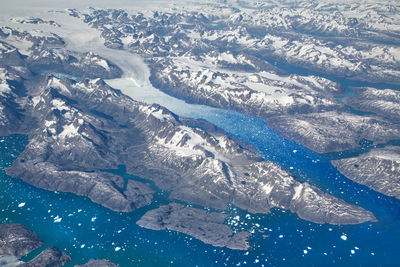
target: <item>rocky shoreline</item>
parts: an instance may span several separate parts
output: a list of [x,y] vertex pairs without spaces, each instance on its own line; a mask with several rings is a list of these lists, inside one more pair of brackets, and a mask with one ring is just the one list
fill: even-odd
[[[103,170],[117,169],[119,165],[125,165],[127,172],[153,182],[158,189],[170,192],[169,199],[220,210],[213,215],[220,220],[208,222],[208,215],[204,211],[171,206],[178,217],[166,217],[163,208],[150,212],[141,220],[142,224],[159,214],[168,222],[166,228],[186,233],[210,244],[237,249],[246,249],[247,234],[233,235],[220,219],[224,216],[222,212],[231,204],[252,213],[269,213],[272,208],[285,209],[295,213],[302,219],[317,223],[344,224],[354,224],[377,221],[375,216],[369,211],[328,194],[309,184],[296,181],[289,173],[276,164],[262,159],[250,146],[238,141],[211,124],[204,128],[204,121],[184,119],[158,105],[149,105],[135,101],[107,85],[103,79],[120,75],[119,68],[100,56],[92,53],[73,54],[63,48],[64,41],[58,36],[33,36],[27,32],[2,29],[2,45],[0,53],[1,83],[5,89],[0,96],[1,112],[0,134],[20,133],[29,135],[29,143],[11,166],[5,169],[7,174],[40,188],[52,191],[68,192],[88,197],[94,202],[117,212],[130,212],[150,204],[156,189],[143,181],[127,180]],[[180,215],[189,213],[203,219],[204,231],[196,231],[194,222],[184,219],[178,222],[187,225],[186,231],[175,224]],[[8,41],[22,36],[33,43],[24,56]],[[315,88],[314,80],[292,77]],[[47,251],[43,257],[64,258],[53,251]],[[33,65],[36,58],[42,53],[46,55],[40,65]],[[222,229],[224,235],[215,239],[215,228]],[[67,75],[47,72],[53,67],[58,71],[65,71]],[[38,75],[37,70],[32,71],[32,67],[43,68],[43,72]],[[35,260],[39,265],[43,259],[39,257]],[[94,72],[99,76],[92,80]],[[333,85],[331,90],[340,90]],[[326,84],[326,80],[317,81]]]
[[[32,232],[21,225],[17,224],[0,224],[0,256],[14,256],[19,259],[33,251],[44,245],[44,243]],[[71,258],[56,248],[52,247],[44,250],[40,254],[30,261],[25,263],[21,262],[16,263],[16,266],[25,267],[29,267],[52,266],[56,267],[66,265],[71,259]]]
[[[1,266],[9,264],[12,266],[25,267],[59,267],[67,264],[71,261],[71,257],[65,254],[65,253],[54,247],[49,247],[45,249],[33,259],[27,262],[19,260],[23,257],[45,245],[38,237],[36,234],[19,224],[0,224],[0,264]],[[81,266],[84,267],[117,267],[118,265],[112,263],[107,260],[92,260]]]
[[[289,7],[282,22],[282,15],[268,10],[250,10],[231,13],[224,4],[216,4],[214,8],[226,11],[226,15],[206,16],[200,12],[175,14],[163,13],[129,15],[124,10],[112,10],[94,9],[86,13],[70,12],[92,27],[101,31],[106,46],[128,50],[143,57],[149,66],[151,84],[165,93],[192,103],[233,110],[261,118],[286,138],[293,140],[319,153],[336,152],[358,147],[360,140],[364,138],[376,143],[380,143],[399,138],[399,127],[395,92],[389,90],[371,93],[372,89],[350,99],[341,84],[323,77],[335,76],[350,80],[367,81],[377,84],[381,83],[398,84],[399,67],[396,60],[396,48],[392,46],[397,37],[390,37],[376,28],[364,28],[371,21],[362,16],[363,23],[346,16],[346,8],[342,5],[343,11],[340,21],[331,18],[323,8],[311,7],[304,18],[301,4]],[[368,118],[354,114],[349,107],[375,113]],[[383,37],[380,42],[371,35],[371,29]],[[298,127],[300,123],[309,129],[303,133]],[[357,33],[357,38],[348,38],[351,32]],[[343,132],[342,136],[337,135],[336,126]],[[344,102],[336,98],[344,94]],[[373,132],[375,127],[379,127],[381,132]],[[216,20],[220,28],[213,26]],[[382,133],[384,140],[378,140]],[[312,33],[311,28],[319,29]],[[315,20],[321,25],[316,27]],[[372,41],[374,49],[370,51]],[[363,9],[356,5],[355,9]],[[159,29],[161,23],[164,30]],[[329,24],[334,21],[334,26]],[[357,45],[352,44],[357,40]]]
[[367,186],[370,188],[388,196],[397,197],[395,198],[400,199],[400,147],[388,146],[380,149],[373,149],[368,153],[355,157],[332,161],[332,163],[343,175],[356,182]]
[[165,229],[177,231],[194,237],[207,244],[210,244],[216,247],[225,247],[238,250],[246,250],[250,248],[247,239],[251,234],[247,232],[232,233],[232,229],[224,223],[226,215],[215,212],[208,213],[204,210],[185,207],[180,204],[172,203],[165,206],[161,206],[157,209],[148,211],[137,223],[140,226],[148,229],[157,230],[165,230]]

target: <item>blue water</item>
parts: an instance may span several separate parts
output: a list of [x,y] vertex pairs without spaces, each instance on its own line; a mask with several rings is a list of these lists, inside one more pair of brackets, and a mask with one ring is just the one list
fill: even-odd
[[[45,243],[45,247],[55,246],[72,256],[73,260],[68,266],[85,263],[92,258],[106,258],[123,266],[250,266],[274,265],[309,266],[314,264],[323,265],[339,265],[349,266],[387,264],[400,265],[399,241],[400,237],[400,201],[375,192],[344,177],[330,164],[329,155],[320,155],[283,138],[268,128],[264,121],[233,112],[211,109],[201,112],[196,108],[180,115],[206,119],[224,129],[231,134],[254,145],[265,159],[275,162],[294,175],[296,179],[308,182],[351,203],[359,205],[373,212],[379,221],[375,223],[368,223],[350,226],[338,226],[314,224],[300,219],[295,215],[286,211],[275,209],[268,215],[251,215],[231,205],[227,211],[228,216],[227,223],[232,225],[236,216],[240,217],[237,226],[231,226],[236,230],[244,229],[254,232],[250,242],[252,248],[248,251],[234,251],[227,249],[215,248],[183,234],[169,231],[154,231],[141,228],[136,225],[136,221],[147,211],[167,202],[168,194],[158,190],[152,205],[130,213],[118,213],[108,210],[84,197],[79,197],[69,193],[51,192],[39,189],[6,175],[2,169],[12,163],[23,150],[28,141],[26,136],[17,135],[0,138],[0,223],[11,222],[23,224],[38,234]],[[332,76],[280,63],[275,65],[289,73],[304,75],[317,75],[341,83],[347,92],[336,99],[340,102],[341,98],[355,96],[350,86],[370,86],[381,89],[386,88],[400,90],[398,85],[365,83]],[[138,177],[127,175],[122,168],[114,171],[128,179],[139,179]],[[60,78],[80,79],[60,73],[51,73]],[[27,256],[24,260],[29,260],[45,248],[41,248]],[[354,113],[363,114],[359,111],[348,108]]]
[[[212,247],[183,234],[169,231],[153,231],[140,228],[135,223],[146,211],[166,202],[167,196],[165,192],[158,191],[154,204],[131,213],[115,213],[91,202],[86,198],[66,193],[50,192],[35,188],[0,172],[0,204],[1,212],[0,223],[9,222],[22,223],[37,233],[47,246],[56,246],[72,256],[73,261],[68,265],[81,264],[92,258],[107,258],[123,266],[236,266],[286,265],[307,266],[314,263],[351,265],[360,264],[400,264],[400,255],[398,251],[398,242],[400,235],[400,201],[375,192],[365,187],[352,182],[336,171],[327,157],[313,152],[294,142],[286,140],[268,128],[262,120],[233,112],[212,109],[212,112],[205,112],[192,116],[206,119],[224,129],[233,135],[254,145],[266,159],[278,163],[301,181],[306,181],[319,187],[325,191],[372,211],[380,222],[349,226],[320,225],[304,221],[289,212],[275,209],[269,215],[252,215],[233,207],[229,207],[227,223],[234,224],[233,218],[238,215],[240,218],[238,226],[232,226],[236,230],[246,229],[254,232],[250,242],[252,248],[247,252]],[[28,139],[24,136],[11,136],[0,138],[0,159],[1,167],[9,166],[26,145]],[[115,171],[129,179],[137,178],[125,174],[122,169]],[[28,260],[41,250],[28,255]],[[57,218],[62,218],[61,222],[55,222]],[[22,207],[17,206],[21,203],[27,203]],[[348,237],[343,241],[342,236]]]
[[79,78],[68,74],[62,73],[51,71],[47,71],[37,70],[38,73],[43,76],[51,75],[59,79],[68,79],[79,82],[82,80]]
[[[227,211],[228,216],[227,221],[235,230],[248,230],[254,232],[250,242],[252,248],[247,252],[212,247],[183,234],[169,231],[155,231],[143,229],[137,226],[136,222],[145,212],[168,202],[168,192],[157,191],[153,204],[131,213],[115,213],[91,202],[88,198],[76,196],[72,194],[41,190],[6,175],[0,170],[0,223],[9,222],[21,223],[37,233],[46,245],[27,256],[24,260],[31,259],[46,247],[55,246],[63,250],[74,258],[69,265],[82,264],[92,258],[106,258],[123,266],[240,266],[285,265],[308,266],[312,264],[340,264],[345,265],[368,264],[400,264],[400,256],[397,248],[400,235],[400,201],[375,192],[344,177],[330,163],[330,159],[342,157],[346,155],[320,155],[309,150],[294,142],[286,140],[268,128],[263,120],[234,112],[201,106],[193,109],[171,108],[180,115],[208,120],[238,138],[254,145],[265,159],[275,162],[291,173],[297,179],[317,186],[323,190],[354,204],[359,205],[373,212],[380,222],[349,226],[334,226],[309,223],[286,211],[275,209],[268,215],[251,215],[231,205]],[[10,165],[27,143],[27,137],[18,135],[0,138],[0,169]],[[341,78],[326,77],[341,83],[347,92],[342,97],[354,97],[351,86],[355,86],[354,82]],[[316,74],[299,68],[279,66],[289,72],[303,75]],[[371,145],[367,143],[359,149],[347,152],[348,156],[370,150]],[[124,168],[113,171],[127,179],[141,179],[124,173]],[[383,84],[379,86],[372,84],[375,88],[399,88],[395,86]],[[237,216],[241,217],[237,225],[233,218]],[[57,74],[59,78],[68,77],[62,74]],[[26,204],[21,207],[17,206],[22,203]],[[342,236],[348,237],[343,241]]]

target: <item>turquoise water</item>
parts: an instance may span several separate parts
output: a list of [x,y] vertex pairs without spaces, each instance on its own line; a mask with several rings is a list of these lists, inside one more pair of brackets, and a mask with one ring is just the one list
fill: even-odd
[[[400,256],[398,252],[398,239],[400,235],[400,201],[372,191],[345,178],[331,165],[329,159],[325,156],[317,154],[293,142],[286,140],[266,127],[265,122],[259,119],[228,111],[214,110],[193,116],[206,119],[224,129],[231,134],[256,146],[262,155],[267,159],[278,163],[293,174],[298,180],[307,181],[334,195],[372,211],[380,222],[349,226],[336,226],[315,224],[304,221],[289,212],[276,209],[267,215],[252,215],[233,207],[228,208],[228,223],[232,223],[232,218],[238,215],[240,219],[236,230],[245,229],[254,232],[250,242],[252,248],[247,252],[212,247],[183,234],[169,231],[153,231],[140,228],[134,223],[148,210],[167,202],[168,193],[159,191],[152,205],[130,213],[115,213],[91,202],[87,198],[75,196],[69,193],[51,192],[35,188],[0,172],[1,193],[0,204],[1,214],[0,223],[9,222],[21,223],[37,233],[47,246],[56,246],[72,256],[73,260],[69,266],[83,263],[92,258],[107,258],[123,266],[236,266],[255,266],[283,264],[301,266],[307,266],[313,263],[354,265],[359,264],[400,264]],[[0,159],[1,167],[9,166],[26,145],[28,139],[24,136],[1,137],[0,146]],[[138,178],[124,174],[124,168],[114,171],[130,179]],[[32,257],[40,251],[36,251],[26,258]],[[18,207],[22,202],[26,205]]]
[[[365,187],[352,182],[341,175],[330,163],[328,156],[319,155],[293,142],[286,140],[268,128],[262,120],[226,111],[207,108],[205,109],[191,109],[177,114],[198,118],[207,119],[239,138],[253,144],[265,158],[279,164],[294,175],[296,179],[316,185],[325,191],[372,211],[380,222],[349,226],[335,226],[315,224],[304,221],[289,212],[275,209],[269,215],[253,215],[229,206],[227,223],[232,223],[234,217],[239,216],[240,220],[236,230],[246,229],[254,232],[250,242],[252,247],[248,252],[217,248],[202,243],[188,236],[170,231],[153,231],[140,228],[135,222],[148,210],[167,202],[168,193],[158,191],[153,204],[132,213],[115,213],[91,202],[88,198],[76,196],[72,194],[41,190],[6,175],[0,171],[0,223],[10,222],[21,223],[37,233],[47,246],[56,246],[72,256],[73,260],[69,265],[81,264],[92,258],[107,258],[123,266],[243,266],[282,265],[302,266],[340,264],[346,266],[373,264],[400,264],[400,255],[398,245],[400,234],[400,201],[377,193]],[[0,169],[12,163],[28,142],[25,136],[0,137]],[[350,86],[368,86],[398,90],[398,86],[366,83],[334,77],[288,65],[274,64],[290,73],[305,75],[315,74],[341,83],[346,90],[345,98],[355,96]],[[128,179],[140,179],[126,174],[122,168],[114,171]],[[62,78],[78,79],[61,73],[51,73],[57,77]],[[44,247],[27,256],[24,260],[29,260],[40,252]],[[353,113],[364,114],[359,111],[350,109]]]

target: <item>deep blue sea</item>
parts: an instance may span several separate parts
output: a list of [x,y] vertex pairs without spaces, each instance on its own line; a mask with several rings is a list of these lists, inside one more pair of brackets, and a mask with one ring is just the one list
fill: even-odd
[[[268,128],[265,122],[259,119],[228,111],[212,109],[197,116],[208,120],[240,139],[254,144],[265,158],[277,163],[290,172],[299,180],[311,183],[326,191],[347,201],[361,206],[373,212],[380,222],[349,226],[338,226],[314,224],[300,219],[295,215],[283,210],[275,209],[268,215],[254,215],[229,206],[227,222],[237,229],[245,229],[254,232],[250,242],[252,248],[248,251],[236,251],[220,248],[215,248],[183,234],[170,231],[154,231],[140,228],[135,223],[146,211],[166,202],[168,193],[159,191],[152,205],[130,213],[115,213],[91,202],[88,198],[80,197],[67,193],[51,192],[35,188],[17,179],[9,177],[0,170],[0,223],[11,222],[23,224],[38,234],[47,246],[55,246],[72,256],[72,261],[68,266],[84,263],[92,258],[106,258],[123,266],[253,266],[282,265],[309,266],[313,264],[350,266],[370,264],[400,264],[399,242],[400,236],[400,201],[375,192],[344,177],[331,165],[328,157],[313,152],[294,142],[286,140]],[[10,165],[23,150],[28,141],[26,136],[15,135],[0,138],[0,164],[2,168]],[[130,179],[138,179],[124,173],[124,168],[114,171]],[[40,249],[25,257],[30,259],[39,253]]]
[[[207,245],[189,236],[171,231],[154,231],[137,227],[136,222],[145,212],[168,202],[168,192],[158,191],[151,205],[129,213],[116,213],[92,202],[87,198],[67,193],[46,191],[29,185],[4,173],[3,168],[10,166],[22,151],[28,142],[27,136],[18,135],[0,137],[0,223],[20,223],[32,230],[45,242],[45,246],[28,255],[23,260],[28,260],[34,257],[47,247],[54,246],[66,252],[72,259],[68,266],[84,263],[93,258],[110,260],[122,266],[183,266],[298,266],[329,265],[352,266],[377,265],[400,265],[400,200],[388,197],[355,183],[341,175],[330,163],[330,159],[359,153],[371,148],[367,142],[361,149],[340,154],[322,155],[313,152],[294,142],[286,140],[270,129],[263,120],[233,112],[205,107],[194,106],[177,102],[168,106],[172,99],[155,94],[154,98],[161,104],[166,106],[179,115],[196,118],[202,118],[212,122],[237,138],[253,144],[265,158],[278,164],[300,181],[306,181],[346,201],[363,207],[373,212],[379,222],[345,226],[322,225],[308,222],[287,211],[274,209],[268,215],[254,215],[231,206],[227,210],[227,223],[237,230],[247,230],[253,233],[250,242],[251,248],[247,251],[236,251]],[[264,58],[288,73],[303,75],[316,75],[336,81],[342,84],[347,93],[336,99],[341,103],[341,97],[353,97],[355,92],[351,90],[351,86],[370,86],[378,88],[389,88],[399,90],[399,87],[387,84],[374,84],[346,79],[315,72]],[[113,61],[116,51],[100,49],[100,54]],[[122,167],[112,172],[123,176],[127,179],[141,179],[131,175],[127,175]],[[60,73],[49,73],[61,78],[79,79]],[[65,28],[79,31],[85,36],[86,28],[79,29],[81,24],[76,27]],[[71,48],[81,49],[84,42],[78,45],[73,42]],[[95,49],[95,45],[83,49]],[[137,90],[141,91],[149,89],[144,87]],[[244,5],[243,1],[238,1],[238,5]],[[64,37],[65,32],[61,31],[60,36]],[[123,58],[122,63],[130,63]],[[151,92],[147,97],[152,100]],[[354,113],[361,112],[350,109]]]

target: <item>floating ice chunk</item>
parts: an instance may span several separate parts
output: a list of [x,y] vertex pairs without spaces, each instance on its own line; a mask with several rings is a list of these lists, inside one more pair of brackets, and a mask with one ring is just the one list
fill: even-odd
[[58,216],[57,215],[54,219],[54,223],[58,223],[61,222],[62,218]]
[[119,251],[121,248],[122,247],[115,247],[115,251]]
[[283,238],[284,237],[281,233],[281,235],[279,235],[279,238]]
[[78,209],[78,212],[81,212],[82,210],[83,209]]
[[297,150],[293,150],[293,153],[297,153]]
[[91,219],[92,223],[93,221],[94,223],[97,218],[96,217],[92,217]]
[[347,239],[347,235],[343,234],[341,237],[342,240],[346,241]]
[[355,254],[355,250],[351,250],[351,252],[350,250],[351,254]]
[[85,246],[85,244],[83,244],[79,247],[82,248],[86,247]]
[[25,204],[27,203],[23,202],[19,204],[18,203],[18,207],[20,207],[20,208],[25,206]]
[[303,253],[306,254],[309,252],[307,250],[303,250]]

